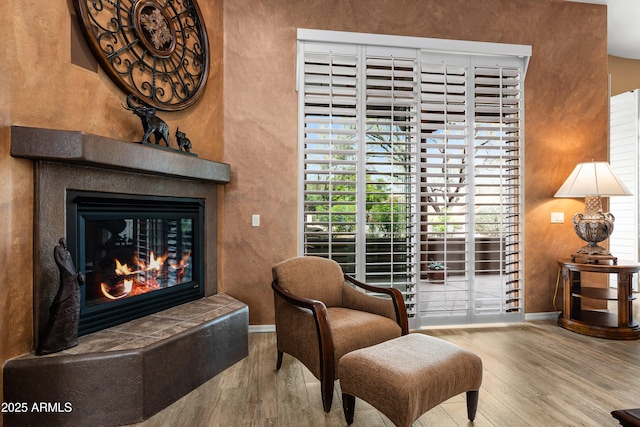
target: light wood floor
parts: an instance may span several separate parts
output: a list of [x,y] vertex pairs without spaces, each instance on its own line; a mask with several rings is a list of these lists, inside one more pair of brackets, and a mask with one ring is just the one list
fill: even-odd
[[[464,395],[457,396],[432,409],[415,422],[413,426],[494,426],[498,427],[525,426],[620,426],[609,414],[614,409],[640,407],[640,341],[613,341],[584,336],[567,331],[557,326],[554,321],[532,321],[521,325],[431,330],[429,334],[449,341],[478,354],[483,360],[484,373],[476,421],[472,424],[467,421]],[[137,426],[144,427],[253,426],[345,426],[338,382],[331,412],[326,415],[322,409],[319,382],[297,361],[285,354],[282,370],[275,372],[276,353],[274,333],[254,333],[249,336],[249,357],[212,379],[169,407]],[[392,426],[389,420],[365,402],[357,399],[354,426]]]

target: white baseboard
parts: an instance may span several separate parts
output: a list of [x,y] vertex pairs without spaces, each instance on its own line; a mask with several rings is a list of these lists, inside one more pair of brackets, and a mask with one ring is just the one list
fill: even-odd
[[[556,320],[560,312],[541,312],[537,313],[525,313],[525,321],[546,320]],[[260,333],[275,332],[275,325],[249,325],[249,333]],[[440,328],[450,328],[452,327],[459,328],[479,326],[470,324],[469,325],[437,326]],[[428,329],[433,327],[424,327]]]
[[559,317],[560,311],[556,312],[555,311],[553,312],[547,312],[529,313],[525,313],[525,321],[542,320],[555,320]]
[[249,325],[249,333],[258,333],[275,332],[275,325]]

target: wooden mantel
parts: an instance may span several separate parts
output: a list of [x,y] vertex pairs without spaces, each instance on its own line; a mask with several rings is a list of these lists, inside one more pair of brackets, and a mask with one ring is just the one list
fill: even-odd
[[199,158],[197,156],[140,143],[122,141],[78,131],[73,131],[11,126],[11,156],[21,158],[97,167],[108,169],[199,180],[225,184],[230,181],[230,165]]

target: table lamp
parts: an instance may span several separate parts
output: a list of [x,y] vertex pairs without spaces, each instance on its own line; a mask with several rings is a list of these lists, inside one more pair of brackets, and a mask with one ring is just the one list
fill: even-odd
[[576,256],[585,257],[588,261],[602,259],[616,260],[607,249],[598,245],[598,243],[604,241],[612,234],[615,217],[609,212],[603,213],[601,201],[601,196],[611,196],[632,195],[624,184],[616,175],[607,162],[596,162],[592,161],[578,164],[554,196],[572,198],[585,197],[585,212],[573,214],[572,220],[576,234],[588,244],[581,248],[571,257],[575,260]]

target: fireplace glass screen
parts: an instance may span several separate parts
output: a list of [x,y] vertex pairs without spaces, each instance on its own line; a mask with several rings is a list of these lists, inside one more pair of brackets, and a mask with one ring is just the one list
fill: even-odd
[[192,281],[193,277],[192,261],[193,243],[193,218],[141,218],[129,217],[117,219],[85,219],[85,254],[83,270],[86,275],[87,290],[85,303],[88,307],[171,287]]
[[100,193],[73,192],[68,199],[68,216],[73,218],[68,229],[76,231],[69,243],[70,252],[76,256],[76,266],[85,276],[85,284],[81,289],[80,333],[84,334],[108,327],[198,298],[203,295],[202,276],[203,245],[201,236],[202,230],[203,208],[201,200],[193,199],[129,196]]

